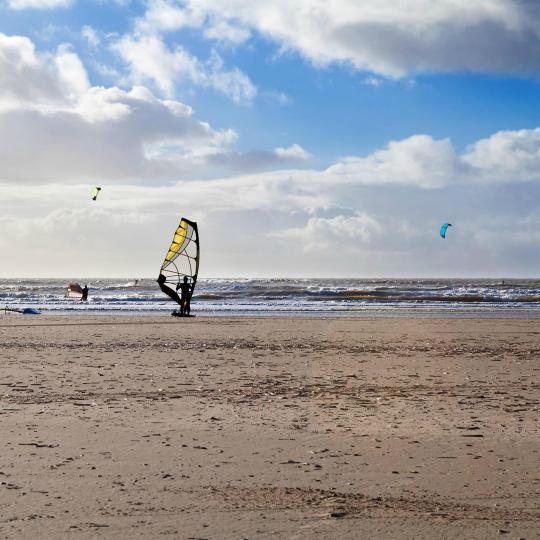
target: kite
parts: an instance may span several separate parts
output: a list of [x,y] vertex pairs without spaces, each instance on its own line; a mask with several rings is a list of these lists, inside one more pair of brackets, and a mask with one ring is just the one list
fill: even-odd
[[92,188],[91,192],[92,200],[95,201],[96,201],[98,195],[102,188],[97,186],[96,186]]
[[448,227],[450,227],[453,225],[450,223],[445,223],[441,226],[440,231],[440,236],[444,239],[446,238],[446,234]]

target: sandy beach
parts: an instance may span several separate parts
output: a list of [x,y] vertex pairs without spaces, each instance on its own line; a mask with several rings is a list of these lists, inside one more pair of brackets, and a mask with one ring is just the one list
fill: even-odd
[[0,538],[125,538],[248,539],[263,538],[540,538],[540,329],[537,320],[390,318],[323,319],[281,318],[199,318],[176,320],[166,317],[31,317],[0,315],[0,418],[2,430],[0,460]]

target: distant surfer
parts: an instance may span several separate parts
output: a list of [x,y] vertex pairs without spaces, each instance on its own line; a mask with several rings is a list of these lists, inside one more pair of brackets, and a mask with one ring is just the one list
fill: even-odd
[[84,289],[83,287],[82,292],[81,301],[87,301],[88,299],[88,287],[85,283]]

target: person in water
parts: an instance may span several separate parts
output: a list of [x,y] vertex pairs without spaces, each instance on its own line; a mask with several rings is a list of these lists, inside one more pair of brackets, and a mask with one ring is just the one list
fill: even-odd
[[178,286],[181,292],[180,315],[185,315],[189,316],[190,312],[190,302],[193,289],[192,285],[188,281],[187,276],[184,276],[183,282]]
[[88,286],[85,284],[84,288],[82,290],[82,294],[81,301],[87,301],[88,299]]

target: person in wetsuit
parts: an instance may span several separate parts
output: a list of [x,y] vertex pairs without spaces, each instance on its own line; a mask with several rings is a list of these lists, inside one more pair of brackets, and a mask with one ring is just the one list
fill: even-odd
[[[188,282],[187,276],[185,276],[183,282],[178,284],[175,290],[166,285],[166,277],[162,274],[160,274],[157,281],[162,291],[179,304],[180,308],[180,312],[174,311],[172,315],[181,316],[188,316],[190,313],[190,302],[194,287],[194,284]],[[177,294],[179,290],[181,294]]]
[[84,289],[83,287],[82,292],[81,301],[87,301],[88,299],[88,287],[85,283]]
[[179,286],[181,294],[180,315],[184,315],[189,316],[190,312],[190,302],[193,289],[192,285],[188,281],[187,276],[184,276],[183,282]]

